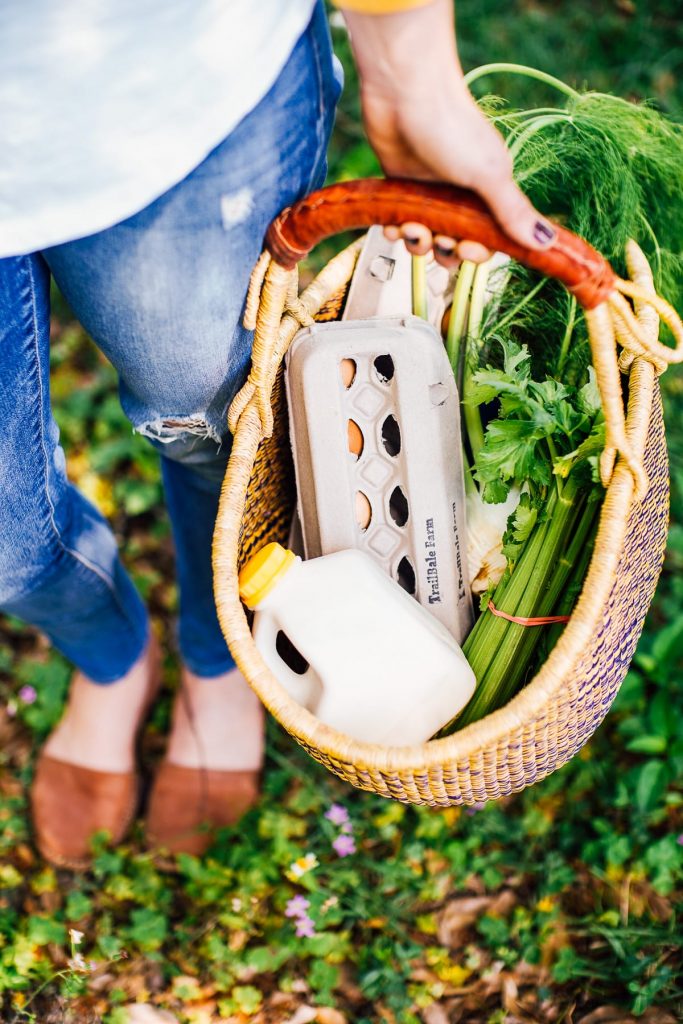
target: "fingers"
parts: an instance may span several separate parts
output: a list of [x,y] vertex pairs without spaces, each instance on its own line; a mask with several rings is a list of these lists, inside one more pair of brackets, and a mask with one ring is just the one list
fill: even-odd
[[448,268],[456,266],[465,259],[479,264],[491,257],[490,251],[478,242],[467,240],[457,241],[449,236],[432,234],[426,226],[417,222],[407,222],[399,226],[393,225],[385,227],[384,232],[386,238],[391,241],[403,240],[409,252],[414,255],[425,255],[432,248],[436,261]]
[[452,266],[453,262],[445,262],[454,257],[456,263],[465,260],[476,263],[482,263],[489,259],[492,254],[485,246],[475,241],[467,240],[462,240],[456,243],[454,239],[447,236],[437,235],[434,239],[434,252],[437,260],[447,266]]
[[424,225],[417,222],[404,222],[400,228],[401,236],[409,252],[414,255],[425,255],[432,249],[433,243],[432,232]]
[[458,266],[462,259],[459,253],[459,246],[455,239],[444,235],[435,235],[433,239],[433,248],[435,259],[442,265],[449,269]]

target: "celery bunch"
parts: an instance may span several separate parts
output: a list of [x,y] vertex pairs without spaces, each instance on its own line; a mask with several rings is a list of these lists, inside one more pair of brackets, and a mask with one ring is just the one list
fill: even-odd
[[458,728],[505,704],[520,686],[542,632],[539,627],[526,627],[492,615],[487,606],[490,599],[497,610],[514,616],[531,617],[552,615],[570,580],[578,558],[591,538],[602,493],[596,461],[604,445],[604,420],[592,371],[586,384],[579,388],[563,384],[548,375],[542,382],[531,377],[531,358],[528,348],[502,338],[503,366],[500,370],[490,365],[474,373],[468,403],[476,408],[496,397],[499,403],[498,417],[489,422],[476,461],[475,475],[485,501],[500,502],[507,498],[510,488],[521,481],[524,489],[518,505],[509,522],[502,549],[509,565],[501,580],[482,598],[482,614],[462,647],[479,682],[475,694],[457,721]]

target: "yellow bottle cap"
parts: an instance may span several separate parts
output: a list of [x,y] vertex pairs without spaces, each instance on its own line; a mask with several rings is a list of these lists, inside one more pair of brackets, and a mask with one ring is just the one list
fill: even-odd
[[241,600],[251,609],[255,609],[271,591],[289,569],[296,559],[295,553],[274,542],[266,545],[250,558],[239,573],[239,591]]

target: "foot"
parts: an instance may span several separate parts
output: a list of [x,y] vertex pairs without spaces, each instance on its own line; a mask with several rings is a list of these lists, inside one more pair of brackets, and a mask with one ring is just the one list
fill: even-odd
[[122,841],[134,817],[138,800],[138,780],[134,770],[134,748],[136,736],[158,685],[160,656],[157,642],[153,639],[139,660],[121,680],[99,686],[80,673],[75,674],[64,716],[39,754],[31,790],[31,801],[35,841],[45,859],[58,866],[81,870],[89,865],[91,837],[97,832],[106,831],[114,844]]
[[264,715],[261,703],[237,668],[217,677],[203,678],[185,668],[182,674],[182,685],[175,702],[172,727],[166,758],[171,764],[189,768],[200,768],[224,771],[258,771],[262,765],[264,744]]
[[134,769],[136,736],[150,697],[150,691],[157,681],[160,667],[160,655],[158,642],[153,636],[142,655],[125,676],[111,684],[97,684],[77,670],[72,680],[67,706],[61,720],[46,742],[42,752],[50,757],[78,767],[104,772],[130,772]]
[[263,759],[264,737],[264,718],[262,705],[237,668],[215,678],[201,678],[184,668],[181,689],[174,706],[173,724],[166,757],[159,769],[151,792],[147,820],[147,837],[151,847],[201,856],[211,844],[219,828],[234,825],[259,797],[259,772]]

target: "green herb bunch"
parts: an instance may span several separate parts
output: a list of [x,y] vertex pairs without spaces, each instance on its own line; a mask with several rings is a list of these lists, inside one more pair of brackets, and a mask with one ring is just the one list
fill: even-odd
[[[590,358],[587,328],[575,299],[561,285],[511,261],[502,265],[495,259],[481,265],[463,264],[456,283],[446,345],[461,391],[465,428],[466,484],[470,498],[496,505],[506,500],[513,488],[521,495],[502,542],[508,566],[501,580],[482,596],[482,612],[463,648],[478,680],[475,695],[454,724],[458,729],[505,704],[528,678],[541,640],[546,655],[562,628],[526,626],[495,616],[489,607],[522,619],[570,614],[588,568],[602,492],[596,463],[604,444],[604,423]],[[650,107],[596,92],[581,94],[548,75],[513,65],[493,65],[470,72],[469,82],[495,70],[539,78],[561,95],[561,106],[511,112],[494,96],[482,100],[483,106],[508,139],[516,177],[536,207],[591,242],[624,277],[626,242],[635,238],[652,265],[655,284],[675,305],[683,306],[683,130]]]
[[[626,276],[625,249],[629,238],[637,242],[652,266],[655,288],[680,310],[683,297],[683,126],[672,122],[648,104],[636,104],[606,93],[578,92],[562,82],[531,69],[511,65],[509,72],[542,79],[561,99],[561,105],[519,111],[507,109],[498,97],[485,97],[481,104],[507,139],[514,164],[514,176],[536,207],[585,239],[604,255],[621,276]],[[561,379],[582,382],[590,360],[587,333],[580,308],[559,282],[547,281],[535,292],[541,276],[513,262],[499,309],[501,318],[516,308],[511,327],[517,340],[528,342],[536,373],[550,372]],[[497,66],[484,66],[469,73],[468,83],[483,77]],[[496,325],[489,321],[480,340],[485,344]]]

